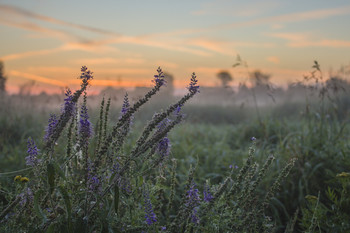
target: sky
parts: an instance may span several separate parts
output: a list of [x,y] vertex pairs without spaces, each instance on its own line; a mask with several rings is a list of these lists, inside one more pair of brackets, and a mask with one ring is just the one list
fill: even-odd
[[[96,92],[109,86],[117,87],[152,86],[151,81],[159,65],[165,72],[173,75],[177,89],[184,89],[188,83],[192,73],[195,72],[201,86],[214,86],[219,84],[216,74],[223,70],[229,72],[234,79],[233,86],[248,80],[249,73],[257,69],[271,75],[271,81],[278,85],[286,85],[301,79],[303,75],[310,71],[315,59],[325,73],[350,64],[350,2],[346,0],[306,0],[283,1],[272,0],[260,1],[256,0],[238,1],[220,0],[202,1],[166,0],[128,1],[112,0],[94,1],[90,0],[60,1],[38,0],[0,0],[0,60],[4,61],[5,73],[8,78],[7,89],[8,93],[17,93],[21,86],[33,84],[33,94],[45,91],[49,93],[60,93],[67,87],[75,88],[79,83],[80,66],[86,65],[94,74],[91,91]],[[236,62],[237,54],[246,62],[247,67],[232,67]]]

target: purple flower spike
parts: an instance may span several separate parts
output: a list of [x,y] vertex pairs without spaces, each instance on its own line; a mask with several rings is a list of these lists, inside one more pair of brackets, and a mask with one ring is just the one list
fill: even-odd
[[161,68],[159,66],[157,70],[158,74],[159,75],[154,75],[154,80],[152,80],[157,86],[161,86],[165,85],[166,82],[164,78],[164,75]]
[[196,185],[193,181],[188,192],[187,190],[187,200],[185,205],[190,209],[192,210],[191,216],[192,222],[197,224],[199,223],[199,219],[197,215],[197,208],[199,205],[201,200],[198,193],[199,193],[198,189],[196,189]]
[[40,163],[40,161],[37,157],[38,155],[38,151],[37,147],[35,143],[32,139],[28,139],[27,144],[27,148],[28,148],[27,152],[28,156],[25,158],[26,162],[26,165],[34,167]]
[[188,87],[187,87],[190,92],[190,93],[195,94],[198,92],[199,94],[199,85],[197,85],[198,79],[197,81],[196,76],[194,72],[193,71],[190,83]]
[[87,109],[86,105],[83,105],[81,108],[80,123],[80,127],[79,132],[82,138],[87,140],[91,137],[92,133],[92,129],[91,124],[89,120],[89,115],[88,117]]
[[144,190],[143,194],[144,198],[145,218],[146,222],[148,225],[152,225],[153,223],[157,222],[157,219],[155,214],[154,213],[153,209],[149,195],[149,193],[145,186],[144,185]]
[[48,121],[48,125],[45,131],[46,131],[46,135],[45,133],[44,140],[47,141],[48,141],[50,137],[51,137],[58,122],[58,120],[55,114],[51,114],[49,119]]
[[64,100],[63,113],[69,114],[73,114],[73,113],[75,109],[75,103],[72,102],[73,97],[72,93],[70,89],[67,89],[65,93],[66,98]]
[[255,137],[251,137],[251,141],[255,141],[257,139]]
[[161,157],[162,158],[163,158],[169,155],[171,146],[170,141],[167,137],[165,137],[159,141],[157,150]]
[[204,196],[203,200],[206,202],[210,202],[213,198],[213,197],[210,192],[209,187],[210,186],[206,185],[204,187],[203,196]]
[[88,69],[86,66],[82,66],[81,70],[81,74],[80,79],[84,79],[84,80],[88,81],[92,79],[93,79],[93,72],[92,72],[89,70]]

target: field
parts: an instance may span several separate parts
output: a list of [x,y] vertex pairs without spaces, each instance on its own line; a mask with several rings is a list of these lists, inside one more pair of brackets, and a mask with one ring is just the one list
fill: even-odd
[[[324,82],[317,89],[306,90],[300,101],[288,101],[287,91],[275,95],[277,103],[266,105],[251,101],[243,106],[239,101],[232,105],[202,104],[198,95],[205,95],[204,91],[199,94],[195,81],[191,80],[188,95],[152,104],[152,99],[142,107],[129,106],[127,99],[119,99],[109,104],[106,95],[103,104],[88,104],[103,101],[101,96],[86,97],[83,78],[81,97],[76,108],[79,114],[67,113],[76,95],[70,94],[49,101],[39,96],[2,96],[0,118],[0,186],[1,232],[19,232],[27,228],[29,232],[237,232],[350,232],[350,139],[349,116],[350,98],[346,90],[338,92],[331,88],[332,82]],[[155,90],[163,85],[161,81],[155,79]],[[28,163],[29,155],[36,157],[33,163]],[[47,122],[55,122],[51,132]],[[61,117],[54,121],[51,112]],[[166,105],[175,104],[168,112]],[[165,114],[153,115],[157,111]],[[112,146],[104,149],[103,145]]]

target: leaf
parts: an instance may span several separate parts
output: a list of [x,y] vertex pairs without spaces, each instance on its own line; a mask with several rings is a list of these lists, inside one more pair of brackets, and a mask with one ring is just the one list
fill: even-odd
[[55,231],[54,232],[55,228],[54,224],[51,224],[48,228],[45,233],[54,233]]
[[115,213],[118,213],[119,201],[119,188],[116,184],[115,186],[114,191],[114,205]]
[[37,216],[43,220],[43,222],[46,222],[47,220],[46,216],[40,207],[39,203],[40,199],[40,196],[43,191],[41,190],[40,190],[36,192],[34,198],[34,210]]
[[64,173],[58,164],[54,162],[52,165],[53,165],[55,170],[62,179],[66,180],[65,174]]
[[53,164],[51,163],[50,162],[47,166],[48,184],[49,182],[50,190],[51,195],[55,187],[55,169]]
[[70,200],[69,196],[67,192],[63,186],[58,186],[58,188],[64,200],[66,208],[67,213],[67,217],[68,225],[69,232],[72,232],[72,228],[71,215],[71,209],[72,209]]

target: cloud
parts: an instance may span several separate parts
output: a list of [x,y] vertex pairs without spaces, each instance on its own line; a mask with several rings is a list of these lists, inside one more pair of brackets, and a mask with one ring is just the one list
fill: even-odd
[[321,47],[342,48],[346,48],[350,47],[350,42],[349,40],[345,40],[323,39],[313,39],[313,38],[310,33],[274,33],[269,35],[272,37],[279,38],[287,40],[287,46],[292,47]]
[[66,32],[59,30],[47,29],[49,28],[42,27],[34,23],[30,22],[16,22],[8,20],[8,19],[1,16],[0,17],[0,24],[2,24],[6,26],[14,27],[26,30],[31,31],[42,33],[49,36],[54,38],[58,38],[62,40],[65,40],[69,38],[73,38],[74,37]]
[[[277,21],[278,24],[307,21],[310,20],[314,20],[323,19],[335,16],[341,15],[345,15],[350,13],[350,5],[341,7],[328,9],[322,9],[300,12],[279,15],[266,17],[258,18],[251,20],[244,21],[236,23],[223,24],[215,25],[209,27],[201,28],[184,29],[154,34],[149,35],[145,35],[149,37],[155,36],[158,37],[165,36],[188,35],[199,33],[202,33],[229,29],[236,28],[250,27],[260,25],[272,24],[273,28]],[[205,10],[199,10],[200,14],[205,14]]]
[[17,53],[6,55],[2,57],[0,57],[0,60],[7,61],[15,60],[25,58],[34,56],[45,55],[54,53],[59,52],[63,50],[61,47],[57,47],[59,48],[48,49],[33,51],[29,51],[21,53]]
[[255,2],[253,8],[250,2],[244,3],[246,2],[241,2],[238,7],[237,3],[233,1],[229,0],[215,0],[215,1],[203,3],[198,10],[193,10],[195,11],[189,12],[193,15],[198,16],[206,15],[215,16],[220,16],[224,15],[227,16],[250,17],[258,15],[274,9],[280,5],[280,2],[272,0],[267,0],[260,2]]
[[28,79],[52,85],[62,87],[66,87],[67,85],[66,83],[56,80],[49,78],[44,77],[37,75],[26,73],[14,70],[11,70],[8,72],[9,76],[14,76]]
[[13,6],[0,4],[0,12],[8,14],[15,16],[19,16],[28,18],[35,19],[51,23],[70,27],[74,28],[88,31],[101,34],[110,35],[121,35],[118,33],[102,29],[84,25],[72,23],[57,19],[25,10],[25,9]]
[[111,64],[141,64],[145,62],[144,59],[138,58],[127,58],[123,59],[107,57],[102,57],[100,58],[88,58],[75,60],[73,61],[74,63],[90,65]]
[[184,42],[189,45],[198,47],[224,55],[232,56],[233,55],[237,54],[236,48],[241,47],[271,47],[274,45],[271,43],[260,43],[244,41],[229,41],[213,39],[193,38],[195,39],[190,39]]
[[265,59],[270,62],[275,64],[279,64],[280,62],[280,61],[279,57],[274,56],[270,56]]

